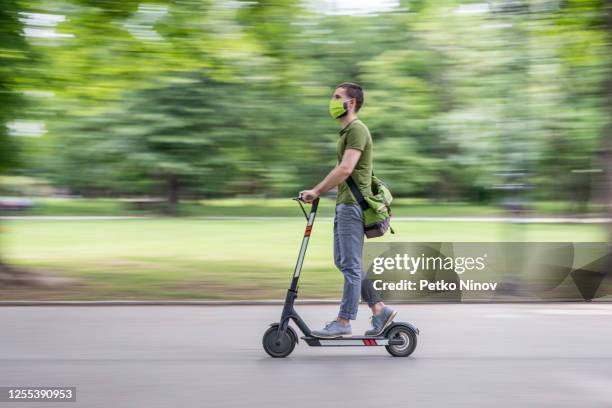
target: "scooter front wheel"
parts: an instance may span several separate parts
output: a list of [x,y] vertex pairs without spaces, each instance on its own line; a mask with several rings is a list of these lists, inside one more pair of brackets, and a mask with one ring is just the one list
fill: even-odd
[[291,354],[297,342],[294,332],[288,328],[282,336],[277,340],[277,335],[279,324],[271,325],[264,334],[262,341],[263,347],[267,354],[274,358],[283,358]]

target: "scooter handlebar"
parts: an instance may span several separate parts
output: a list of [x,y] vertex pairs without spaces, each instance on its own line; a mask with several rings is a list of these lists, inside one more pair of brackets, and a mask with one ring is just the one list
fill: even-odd
[[[311,202],[311,212],[316,212],[318,207],[319,202],[319,198],[317,197],[316,199]],[[302,203],[306,203],[303,199],[301,194],[296,197],[292,199],[296,201],[297,201],[301,204]]]

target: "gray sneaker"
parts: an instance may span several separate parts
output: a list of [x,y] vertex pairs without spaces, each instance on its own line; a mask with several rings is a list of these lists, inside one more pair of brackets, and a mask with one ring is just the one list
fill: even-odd
[[334,320],[335,321],[328,322],[323,329],[315,330],[311,332],[314,337],[325,338],[335,338],[345,336],[350,336],[352,332],[350,324],[346,325],[346,326],[339,323],[338,321]]
[[385,328],[387,328],[393,321],[397,315],[395,311],[386,306],[385,306],[380,314],[371,317],[371,321],[372,329],[366,331],[364,336],[377,336],[381,334]]

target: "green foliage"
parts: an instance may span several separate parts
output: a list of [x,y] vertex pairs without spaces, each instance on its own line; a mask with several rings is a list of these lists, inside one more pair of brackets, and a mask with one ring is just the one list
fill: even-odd
[[[596,167],[607,123],[605,82],[610,75],[610,44],[603,17],[605,6],[601,0],[554,2],[490,2],[474,6],[455,0],[436,2],[404,2],[393,12],[365,15],[323,15],[299,1],[245,1],[185,0],[148,3],[106,0],[4,1],[1,18],[0,86],[10,92],[0,92],[0,124],[21,117],[44,121],[49,132],[41,138],[11,138],[0,126],[0,167],[14,166],[15,143],[24,151],[20,174],[46,177],[59,186],[84,195],[164,195],[171,204],[179,199],[250,194],[288,196],[319,181],[334,164],[337,127],[326,113],[327,101],[336,83],[350,80],[364,84],[367,99],[360,115],[369,126],[375,139],[376,171],[393,186],[394,194],[450,200],[485,200],[500,194],[494,187],[509,182],[502,174],[512,169],[525,171],[534,199],[589,201],[592,174],[574,171]],[[64,17],[53,29],[64,36],[24,37],[18,13],[30,10]],[[52,91],[52,98],[29,98],[27,111],[19,92],[28,89]]]
[[21,25],[19,21],[19,12],[22,6],[17,0],[7,0],[2,2],[0,10],[0,172],[6,171],[18,165],[17,154],[18,144],[9,134],[7,126],[9,122],[15,119],[17,114],[25,109],[25,102],[22,96],[16,91],[16,86],[23,74],[23,67],[32,57],[31,52],[25,40],[21,34]]

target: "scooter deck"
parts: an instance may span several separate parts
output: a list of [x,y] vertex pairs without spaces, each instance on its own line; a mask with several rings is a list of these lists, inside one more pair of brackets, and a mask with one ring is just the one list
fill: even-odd
[[[380,336],[354,336],[331,338],[324,338],[308,336],[302,336],[301,338],[310,346],[385,346],[393,344],[399,340],[392,340],[386,337]],[[400,339],[398,344],[403,344]]]

